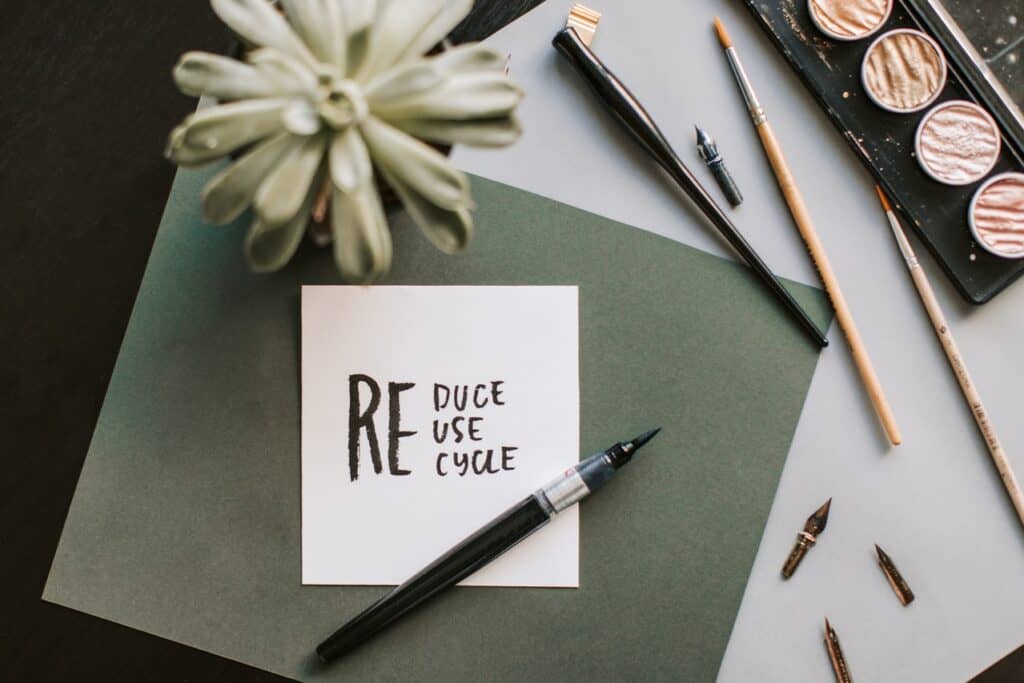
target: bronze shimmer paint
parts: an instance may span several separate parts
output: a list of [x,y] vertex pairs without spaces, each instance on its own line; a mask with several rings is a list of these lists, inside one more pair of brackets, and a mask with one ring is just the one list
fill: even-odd
[[1001,257],[1015,259],[1024,258],[1024,173],[1005,173],[988,180],[976,193],[970,207],[969,220],[970,227],[976,241],[989,252]]
[[970,101],[954,100],[939,105],[930,111],[924,118],[918,128],[915,145],[917,158],[923,170],[935,180],[950,185],[967,185],[981,180],[991,171],[999,157],[1001,146],[1001,136],[996,121],[983,109]]
[[945,85],[947,73],[947,63],[941,49],[933,39],[919,31],[908,29],[898,29],[884,34],[875,40],[868,49],[862,65],[862,81],[870,99],[883,109],[897,113],[911,113],[925,108],[936,99]]
[[842,41],[854,41],[869,37],[882,27],[890,15],[893,5],[893,0],[808,0],[809,11],[812,21],[821,32],[834,39]]

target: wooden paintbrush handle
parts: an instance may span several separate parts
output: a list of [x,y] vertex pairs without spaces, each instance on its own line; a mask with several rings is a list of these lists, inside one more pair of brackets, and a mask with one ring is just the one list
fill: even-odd
[[998,438],[978,391],[973,382],[941,308],[921,265],[917,264],[911,268],[911,275],[960,386],[987,446],[996,468],[1020,520],[1024,525],[1024,496],[1007,457]]
[[775,175],[799,231],[808,249],[835,310],[838,322],[850,345],[854,361],[863,383],[890,442],[895,446],[901,443],[900,432],[879,380],[874,370],[867,351],[839,285],[794,178],[786,162],[782,151],[769,124],[765,120],[756,127]]

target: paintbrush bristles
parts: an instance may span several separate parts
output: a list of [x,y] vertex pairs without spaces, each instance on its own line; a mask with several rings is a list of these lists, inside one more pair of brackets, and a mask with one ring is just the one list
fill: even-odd
[[887,213],[891,213],[892,209],[890,204],[886,196],[880,186],[876,185],[875,188],[884,210]]
[[730,49],[733,45],[731,39],[724,25],[718,17],[714,17],[714,24],[718,38],[724,49]]

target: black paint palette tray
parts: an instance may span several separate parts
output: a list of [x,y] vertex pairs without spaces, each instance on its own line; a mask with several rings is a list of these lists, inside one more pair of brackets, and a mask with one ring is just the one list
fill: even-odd
[[968,60],[960,59],[940,36],[927,29],[934,26],[917,1],[896,0],[888,21],[874,36],[855,42],[836,42],[818,31],[811,19],[806,0],[743,0],[838,128],[850,146],[863,161],[961,293],[970,302],[983,305],[1024,273],[1024,259],[1006,259],[993,255],[976,243],[967,224],[970,201],[984,180],[963,187],[948,186],[931,179],[919,165],[914,152],[917,127],[928,110],[906,115],[888,112],[871,102],[861,82],[861,66],[865,54],[875,38],[892,29],[911,28],[921,30],[936,38],[945,51],[949,67],[946,86],[932,106],[955,99],[973,101],[992,113],[999,123],[1003,139],[1001,157],[986,179],[1003,172],[1023,170],[1021,160],[1024,156],[1021,135],[1007,109],[977,87],[980,75]]

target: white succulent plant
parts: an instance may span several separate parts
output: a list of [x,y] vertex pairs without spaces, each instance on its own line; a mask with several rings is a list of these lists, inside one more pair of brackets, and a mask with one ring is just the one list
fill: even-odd
[[215,97],[221,104],[194,112],[171,133],[166,155],[181,166],[199,166],[244,149],[244,153],[203,188],[204,219],[217,225],[233,221],[252,205],[254,219],[245,240],[245,254],[255,271],[273,271],[288,263],[301,241],[311,217],[328,199],[336,265],[347,279],[369,282],[389,270],[393,246],[373,170],[389,185],[430,241],[449,254],[464,248],[472,234],[471,199],[467,178],[427,142],[501,147],[515,142],[521,131],[513,113],[523,95],[506,74],[504,57],[480,44],[462,45],[425,58],[469,12],[473,0],[279,0],[280,12],[270,0],[210,0],[215,13],[251,47],[242,60],[196,51],[184,54],[173,72],[177,85],[186,95]]

